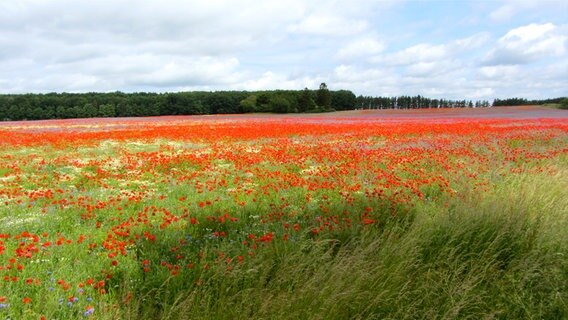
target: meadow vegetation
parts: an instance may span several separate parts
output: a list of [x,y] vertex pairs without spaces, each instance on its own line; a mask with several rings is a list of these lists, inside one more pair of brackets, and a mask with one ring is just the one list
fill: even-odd
[[465,119],[389,120],[340,117],[315,117],[269,119],[212,117],[207,119],[180,118],[166,121],[154,119],[80,122],[16,123],[0,128],[0,318],[22,319],[306,319],[567,319],[568,311],[568,126],[564,120]]

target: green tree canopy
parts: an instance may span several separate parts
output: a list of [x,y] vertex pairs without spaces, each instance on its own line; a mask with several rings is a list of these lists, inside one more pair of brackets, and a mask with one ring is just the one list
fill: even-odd
[[305,88],[300,95],[298,99],[298,112],[304,112],[315,109],[316,105],[314,101],[312,92],[307,88]]
[[317,90],[317,95],[316,102],[318,106],[327,109],[331,108],[331,95],[326,84],[325,83],[321,83],[318,92]]

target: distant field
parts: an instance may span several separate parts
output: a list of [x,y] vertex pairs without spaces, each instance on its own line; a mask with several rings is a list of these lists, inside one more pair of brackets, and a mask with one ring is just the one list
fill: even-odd
[[132,122],[141,122],[148,121],[153,123],[158,122],[178,122],[186,120],[193,121],[207,119],[227,120],[250,119],[260,118],[264,119],[313,118],[336,118],[348,120],[347,118],[367,118],[390,119],[394,118],[413,119],[427,119],[431,120],[448,118],[511,119],[530,119],[547,118],[564,119],[568,118],[566,110],[553,109],[543,106],[512,106],[508,107],[436,109],[412,109],[398,110],[394,109],[380,110],[358,110],[308,114],[268,114],[264,113],[254,114],[218,115],[168,116],[128,118],[108,118],[28,121],[8,121],[0,122],[0,128],[13,127],[40,127],[45,126],[49,129],[49,123],[56,126],[65,125],[79,126],[83,124],[92,124],[96,126],[103,126],[109,123],[114,123],[124,126]]
[[416,118],[491,118],[520,119],[543,118],[552,118],[563,119],[567,118],[566,110],[556,110],[541,106],[507,106],[503,107],[479,108],[472,108],[462,109],[458,108],[452,109],[398,110],[370,110],[348,111],[344,113],[348,114],[351,113],[356,114],[371,115],[375,117],[393,117]]
[[310,115],[265,115],[181,116],[1,122],[0,130],[0,319],[293,319],[401,319],[432,318],[568,319],[568,143],[568,112],[544,107],[527,106],[476,109],[362,110]]

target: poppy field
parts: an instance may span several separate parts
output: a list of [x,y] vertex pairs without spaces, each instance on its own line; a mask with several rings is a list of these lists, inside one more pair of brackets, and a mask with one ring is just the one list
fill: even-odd
[[289,319],[413,319],[417,318],[560,319],[568,317],[568,118],[472,116],[440,117],[421,110],[420,117],[384,117],[362,113],[313,116],[197,116],[10,122],[0,124],[0,319]]

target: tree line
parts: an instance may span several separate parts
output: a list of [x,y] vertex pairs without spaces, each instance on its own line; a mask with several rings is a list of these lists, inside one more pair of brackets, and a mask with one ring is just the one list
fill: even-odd
[[559,103],[562,98],[539,100],[529,100],[521,98],[495,99],[491,105],[487,100],[476,101],[466,100],[433,99],[420,96],[377,97],[357,95],[348,90],[329,90],[326,84],[322,83],[318,89],[255,91],[236,91],[157,93],[148,93],[144,92],[132,93],[115,92],[109,93],[58,93],[36,94],[0,94],[0,120],[34,120],[101,117],[127,117],[175,115],[226,114],[261,112],[266,113],[307,113],[337,111],[360,109],[402,109],[479,107],[555,103]]
[[413,109],[436,108],[444,108],[489,107],[492,105],[486,100],[481,100],[473,102],[472,100],[459,100],[435,99],[427,98],[419,95],[415,96],[382,97],[364,96],[360,95],[356,99],[356,104],[358,109]]
[[318,90],[298,90],[244,91],[190,92],[166,93],[125,93],[121,92],[103,93],[58,93],[36,94],[0,94],[0,120],[33,120],[102,117],[128,117],[170,115],[224,114],[260,112],[285,113],[324,112],[338,110],[349,110],[354,109],[356,97],[350,90],[342,90],[330,91],[323,82]]
[[525,98],[518,98],[496,99],[491,103],[487,100],[461,100],[435,99],[423,97],[419,95],[415,96],[382,97],[364,96],[360,95],[356,99],[356,108],[361,109],[411,109],[434,108],[467,108],[488,107],[530,105],[559,104],[566,98],[553,98],[551,99],[529,100]]
[[532,105],[555,104],[559,104],[564,98],[559,96],[559,98],[534,100],[529,100],[525,98],[515,98],[499,99],[495,99],[492,106],[511,106],[528,105]]

